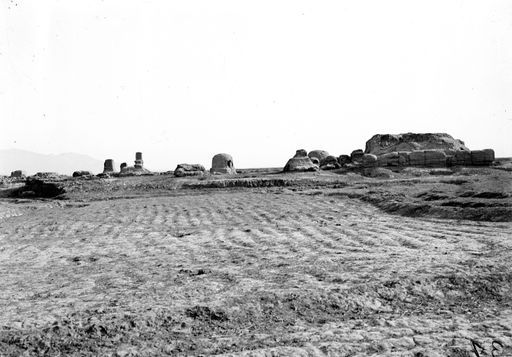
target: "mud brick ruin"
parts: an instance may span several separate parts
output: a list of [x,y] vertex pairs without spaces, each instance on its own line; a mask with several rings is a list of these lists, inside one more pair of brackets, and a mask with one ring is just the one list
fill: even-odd
[[[444,167],[460,165],[471,166],[486,166],[491,165],[495,158],[493,149],[475,150],[468,149],[462,141],[454,138],[447,134],[443,133],[433,133],[421,134],[407,133],[398,135],[382,134],[374,135],[371,139],[366,142],[365,155],[373,155],[377,158],[376,165],[382,167],[416,166],[425,167]],[[371,159],[367,156],[365,162],[375,164],[374,158]]]
[[215,155],[212,159],[212,166],[209,173],[216,174],[235,174],[237,173],[233,163],[233,159],[231,155],[224,153]]
[[140,152],[136,152],[136,157],[134,166],[135,168],[142,169],[143,167],[142,153]]
[[104,166],[103,173],[105,174],[109,173],[113,173],[114,171],[114,160],[112,159],[106,159],[104,162]]

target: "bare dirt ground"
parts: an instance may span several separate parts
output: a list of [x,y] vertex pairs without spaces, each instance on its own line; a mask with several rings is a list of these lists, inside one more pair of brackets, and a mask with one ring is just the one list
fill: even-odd
[[255,172],[242,174],[242,178],[180,179],[164,176],[68,182],[65,200],[0,199],[0,356],[40,355],[103,356],[215,355],[238,356],[458,356],[512,356],[512,172],[488,168],[449,172],[421,170],[397,173],[384,178],[335,173],[289,175]]

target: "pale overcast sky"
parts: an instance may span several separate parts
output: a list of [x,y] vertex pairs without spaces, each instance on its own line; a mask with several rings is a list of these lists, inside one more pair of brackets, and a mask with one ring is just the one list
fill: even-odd
[[50,1],[0,0],[0,149],[18,148],[43,153],[75,152],[131,164],[136,151],[142,151],[147,168],[167,171],[182,162],[200,163],[209,168],[213,154],[224,152],[232,154],[236,167],[282,167],[297,149],[324,149],[337,156],[361,147],[375,133],[446,132],[464,141],[470,149],[494,148],[498,156],[512,156],[512,1],[449,1],[374,0],[360,1],[182,1],[72,0]]

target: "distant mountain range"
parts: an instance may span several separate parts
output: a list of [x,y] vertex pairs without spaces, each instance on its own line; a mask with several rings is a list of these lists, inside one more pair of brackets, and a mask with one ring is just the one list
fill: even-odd
[[93,158],[89,156],[75,153],[51,154],[41,154],[23,150],[12,149],[0,150],[0,175],[8,175],[15,170],[21,170],[25,171],[27,175],[32,175],[38,172],[55,172],[62,174],[71,175],[74,171],[81,170],[86,170],[95,173],[103,172],[103,161]]

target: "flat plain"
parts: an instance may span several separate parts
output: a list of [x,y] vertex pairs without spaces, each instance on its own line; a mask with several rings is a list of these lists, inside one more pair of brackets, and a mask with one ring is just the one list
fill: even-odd
[[178,178],[167,175],[128,178],[66,181],[66,195],[60,199],[0,199],[0,356],[157,356],[161,355],[284,356],[439,356],[512,355],[512,172],[493,168],[450,170],[422,169],[368,176],[343,172],[288,174],[250,170],[236,177]]

